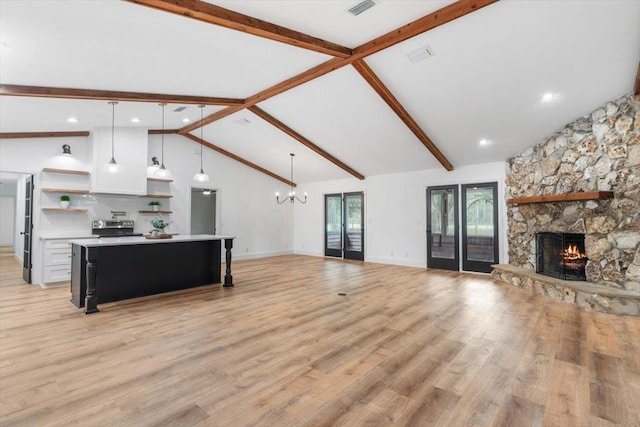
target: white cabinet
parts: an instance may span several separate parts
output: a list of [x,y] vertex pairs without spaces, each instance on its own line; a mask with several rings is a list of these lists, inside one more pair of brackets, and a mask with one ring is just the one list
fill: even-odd
[[52,283],[70,280],[71,274],[71,246],[67,239],[57,239],[53,240],[44,240],[42,260],[43,260],[42,287],[47,287],[47,283]]
[[91,192],[99,193],[142,195],[147,194],[147,176],[148,130],[143,128],[117,127],[114,131],[114,157],[119,167],[118,173],[109,172],[106,167],[112,156],[112,129],[108,128],[97,128],[92,131],[89,141],[93,163],[93,172],[91,176]]
[[[42,273],[41,286],[45,288],[50,287],[51,284],[59,284],[56,282],[65,282],[70,280],[71,276],[71,264],[72,254],[71,245],[69,242],[71,238],[44,238],[42,246]],[[84,238],[82,237],[74,237],[73,239]]]

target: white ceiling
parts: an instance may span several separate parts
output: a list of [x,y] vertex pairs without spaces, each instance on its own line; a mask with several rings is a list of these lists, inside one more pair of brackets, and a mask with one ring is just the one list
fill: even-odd
[[[515,1],[503,0],[366,58],[366,61],[454,166],[504,160],[607,101],[632,90],[640,57],[640,0],[540,1]],[[111,1],[0,0],[0,83],[9,84],[239,98],[245,98],[330,59],[325,55],[130,3]],[[365,176],[442,167],[353,68],[348,66],[264,101],[258,106]],[[309,1],[237,0],[209,2],[264,20],[352,48],[447,5],[450,1],[380,0],[375,7],[355,18],[346,11],[358,1]],[[246,110],[205,126],[204,139],[284,177],[289,177],[289,152],[296,153],[295,181],[304,182],[352,176]],[[106,102],[2,96],[0,100],[0,132],[87,130],[110,124],[110,107]],[[116,108],[116,125],[161,128],[161,110],[156,104],[121,102]],[[201,111],[192,105],[181,113],[172,112],[178,105],[166,106],[166,128],[182,127],[184,118],[198,120]],[[405,55],[428,44],[436,56],[412,65]],[[551,102],[540,101],[546,91],[556,94]],[[243,127],[235,122],[246,117],[251,123]],[[224,108],[208,106],[205,115]],[[477,143],[484,137],[491,143],[482,147]],[[131,124],[132,117],[140,118],[140,124]],[[66,122],[72,116],[78,119],[77,123]]]

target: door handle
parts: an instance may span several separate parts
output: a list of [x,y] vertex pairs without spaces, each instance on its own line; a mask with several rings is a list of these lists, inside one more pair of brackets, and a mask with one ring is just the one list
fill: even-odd
[[25,232],[21,232],[18,234],[23,235],[25,234]]

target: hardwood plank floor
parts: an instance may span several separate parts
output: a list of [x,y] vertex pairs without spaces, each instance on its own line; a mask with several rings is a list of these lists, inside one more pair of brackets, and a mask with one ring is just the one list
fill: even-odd
[[235,288],[225,289],[218,285],[104,305],[100,313],[88,316],[70,304],[68,288],[43,289],[22,283],[21,268],[12,258],[0,258],[0,426],[348,426],[371,425],[424,426],[640,426],[640,319],[587,312],[509,286],[497,285],[487,276],[300,256],[284,256],[233,263]]

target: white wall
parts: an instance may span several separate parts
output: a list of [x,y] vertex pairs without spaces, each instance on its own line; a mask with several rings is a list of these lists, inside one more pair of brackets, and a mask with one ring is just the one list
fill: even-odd
[[15,197],[10,197],[0,196],[0,246],[13,246],[14,240],[15,214]]
[[363,181],[352,179],[311,183],[299,186],[299,192],[307,191],[309,198],[307,205],[295,204],[294,253],[323,256],[324,240],[323,230],[324,224],[324,194],[355,191],[365,191],[365,261],[422,267],[426,266],[426,187],[449,184],[462,184],[486,182],[498,182],[500,238],[500,262],[507,262],[506,228],[504,186],[506,167],[504,161],[457,168],[450,172],[440,169],[368,177]]
[[[42,173],[44,167],[68,169],[92,170],[92,161],[89,157],[86,137],[72,138],[0,139],[0,170],[9,172],[30,173],[35,174],[33,249],[33,283],[40,283],[41,247],[40,237],[53,235],[74,236],[90,234],[92,220],[99,218],[110,218],[110,210],[123,210],[127,212],[126,218],[136,220],[136,232],[146,232],[151,228],[150,221],[154,215],[137,214],[139,210],[149,209],[147,205],[150,199],[141,197],[98,194],[86,196],[71,195],[73,207],[87,207],[87,213],[43,212],[41,207],[57,205],[59,195],[55,193],[41,193],[40,188],[65,186],[65,188],[89,188],[89,179],[83,176]],[[208,187],[217,189],[218,217],[218,234],[236,236],[233,253],[235,259],[239,259],[293,253],[293,211],[276,205],[274,199],[274,191],[288,192],[285,185],[250,168],[210,150],[204,149],[204,169],[212,177]],[[172,199],[162,199],[164,209],[170,209],[174,212],[169,219],[173,222],[167,230],[174,233],[188,233],[190,216],[190,193],[194,175],[199,169],[199,145],[179,135],[165,135],[165,166],[172,171],[174,181],[171,185]],[[160,135],[149,136],[149,159],[153,156],[160,156]],[[73,157],[62,156],[61,146],[65,143],[71,144]],[[16,254],[22,258],[22,239],[16,239]],[[24,183],[18,183],[18,194],[24,194]],[[22,218],[24,213],[16,212],[16,218]],[[207,187],[197,183],[197,187]]]

